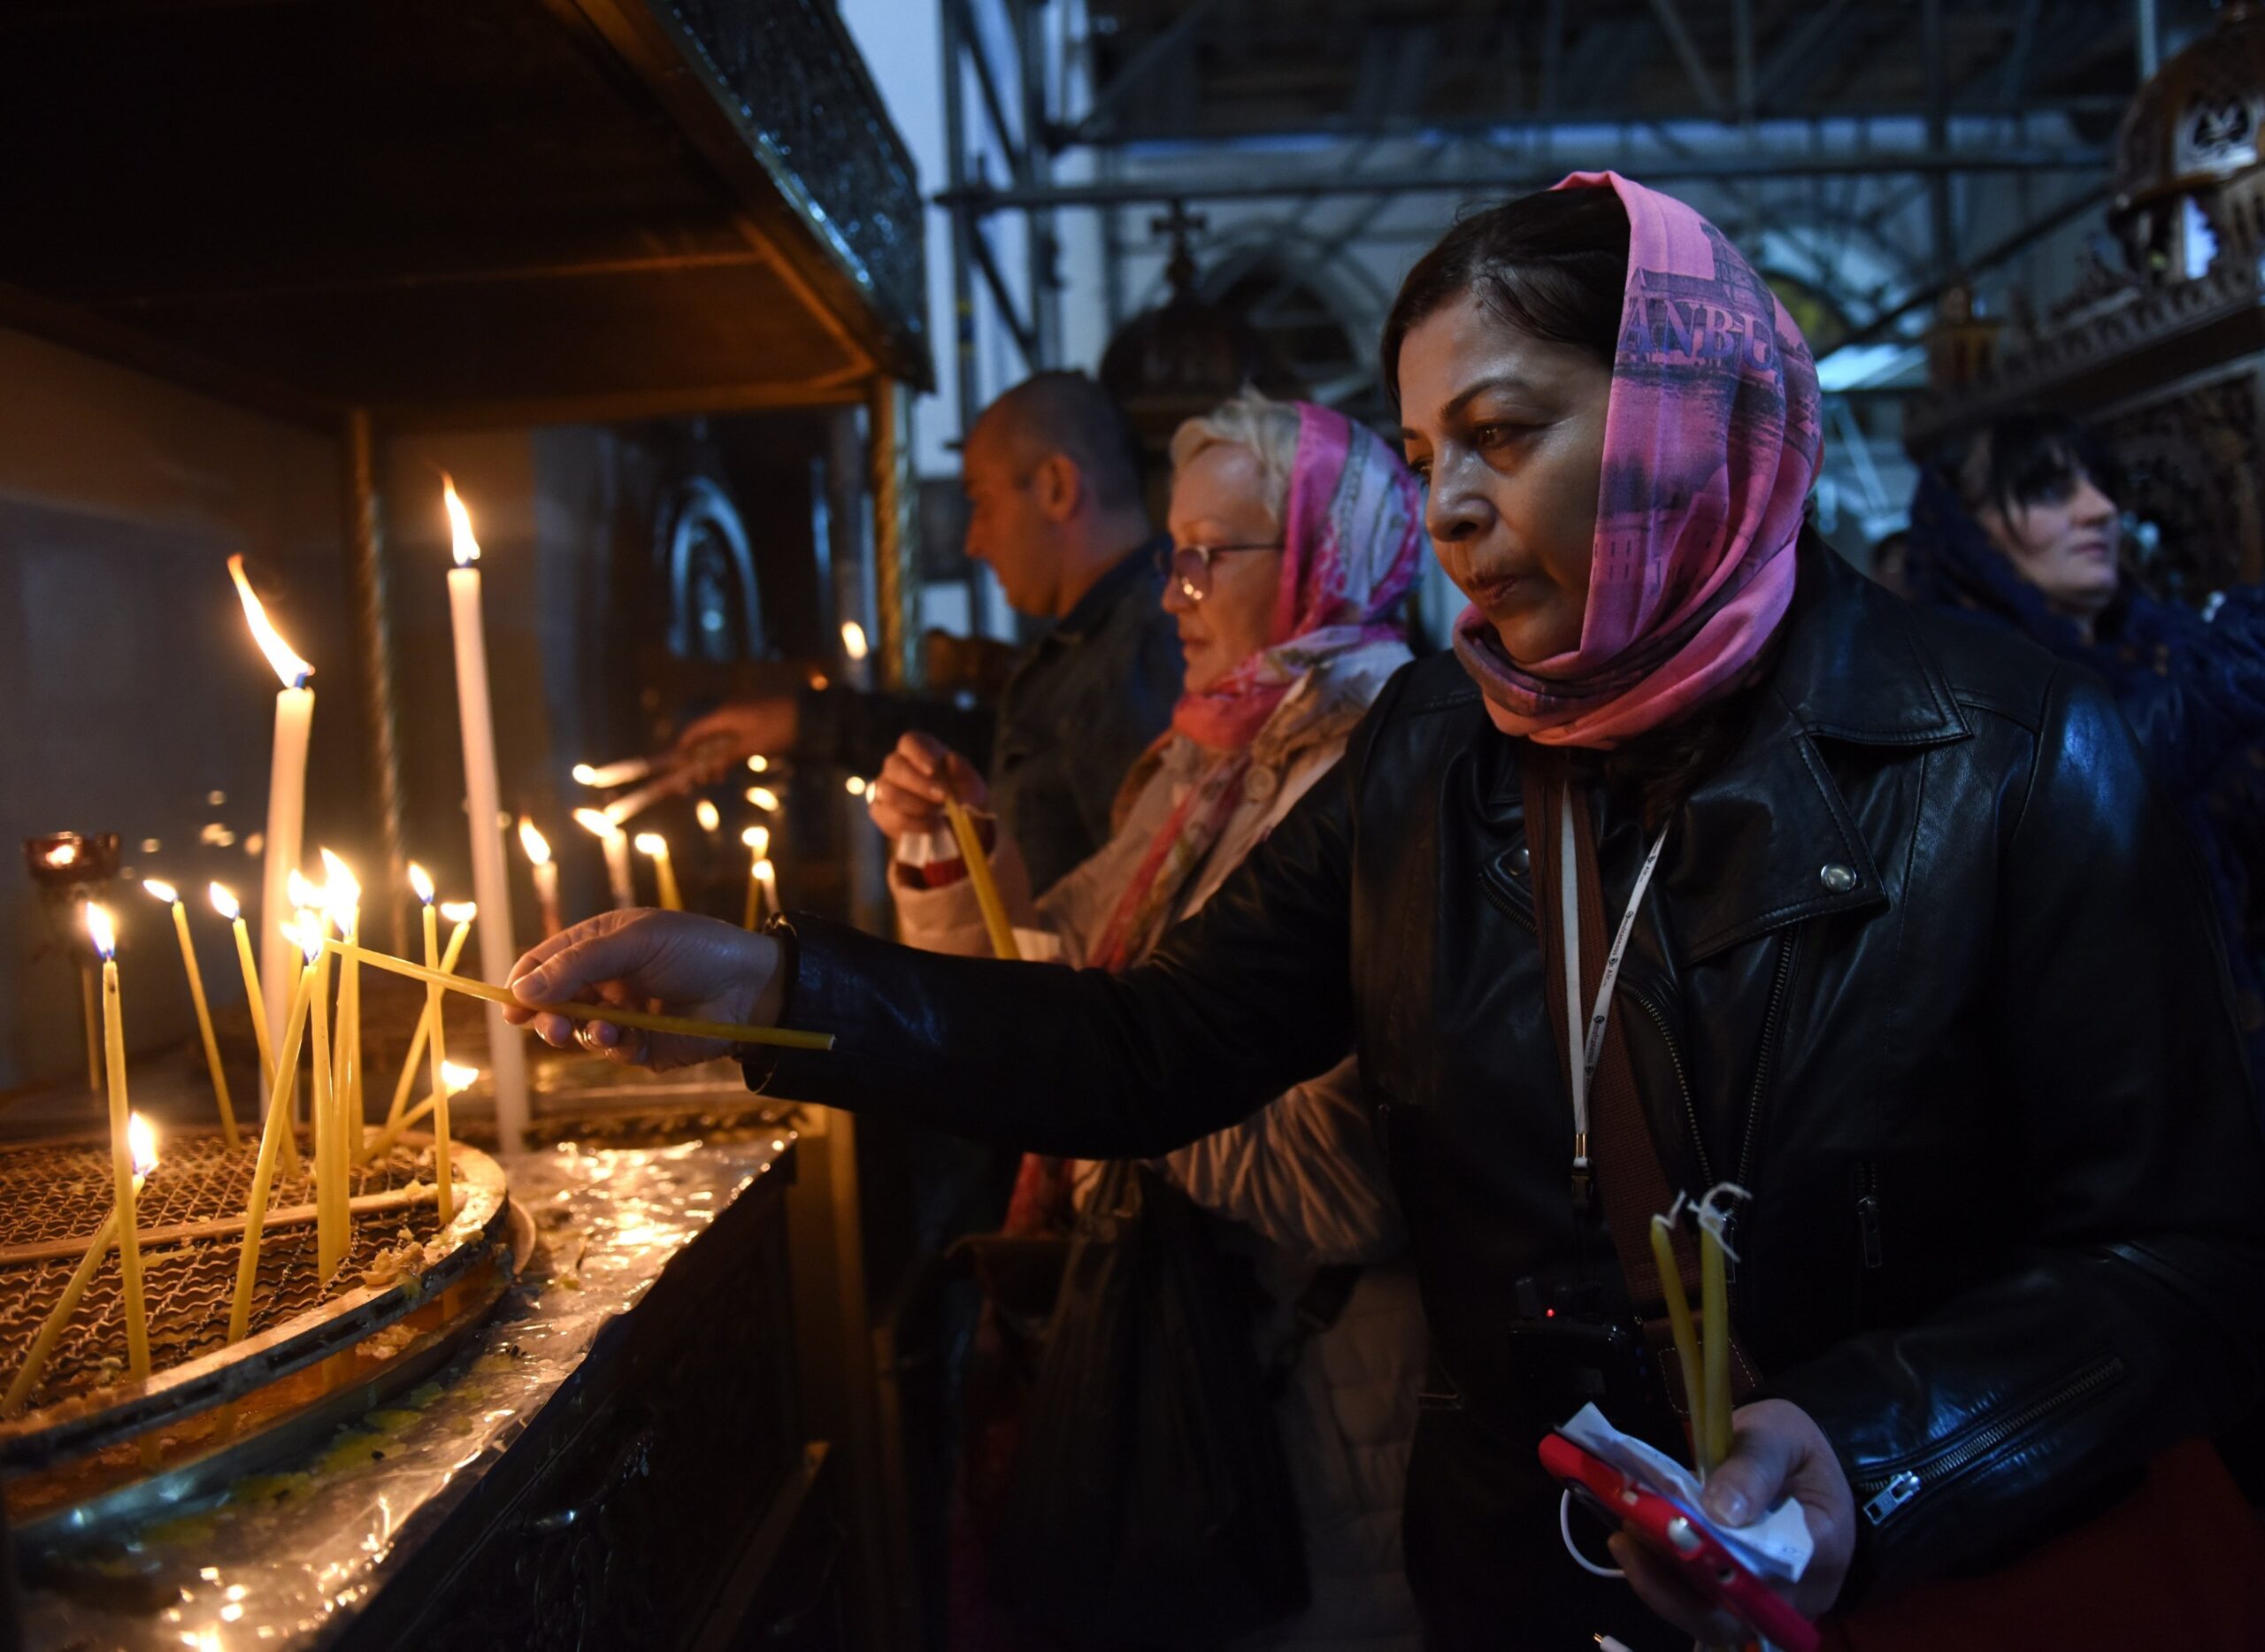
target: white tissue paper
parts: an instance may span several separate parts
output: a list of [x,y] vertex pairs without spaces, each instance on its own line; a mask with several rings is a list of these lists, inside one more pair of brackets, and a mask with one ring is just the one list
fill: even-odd
[[1799,1581],[1813,1553],[1813,1540],[1800,1506],[1787,1496],[1751,1525],[1734,1528],[1719,1525],[1701,1512],[1700,1479],[1693,1471],[1646,1443],[1613,1428],[1593,1404],[1587,1404],[1559,1430],[1567,1439],[1622,1471],[1641,1487],[1664,1498],[1696,1525],[1723,1544],[1748,1571],[1762,1578]]

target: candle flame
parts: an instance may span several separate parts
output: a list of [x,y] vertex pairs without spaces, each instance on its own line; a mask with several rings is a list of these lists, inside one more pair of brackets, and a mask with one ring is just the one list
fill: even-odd
[[481,1069],[445,1060],[442,1064],[442,1079],[449,1094],[452,1095],[467,1088],[480,1079]]
[[761,825],[746,827],[741,835],[741,842],[750,849],[756,858],[761,859],[767,856],[771,834],[768,827]]
[[868,782],[862,777],[851,775],[845,780],[845,789],[851,796],[864,796],[868,789]]
[[116,949],[116,940],[113,921],[106,908],[96,903],[88,902],[85,909],[87,927],[95,949],[104,961],[113,958]]
[[851,662],[862,661],[867,657],[869,651],[867,638],[862,626],[853,619],[842,623],[841,633],[845,654]]
[[749,788],[746,795],[747,801],[756,807],[769,812],[776,813],[780,808],[779,799],[774,792],[764,787]]
[[444,504],[452,530],[452,552],[457,566],[465,567],[479,560],[481,553],[474,534],[469,514],[454,488],[452,480],[443,473]]
[[537,866],[551,863],[551,852],[546,838],[528,818],[520,817],[518,828],[522,846],[530,862]]
[[158,1161],[157,1133],[147,1118],[138,1112],[130,1113],[127,1126],[127,1136],[134,1172],[136,1176],[145,1177],[154,1171]]
[[407,880],[421,903],[428,905],[433,903],[436,888],[430,875],[421,864],[411,861],[407,867]]
[[44,863],[50,867],[59,869],[73,864],[80,858],[80,846],[74,842],[65,842],[48,850],[43,857]]
[[757,860],[753,869],[753,875],[760,881],[767,885],[775,884],[775,869],[772,861],[766,857]]
[[302,909],[296,912],[293,922],[279,926],[285,937],[299,949],[309,964],[314,964],[321,954],[326,931],[321,916],[311,909]]
[[167,904],[177,903],[180,898],[176,888],[169,883],[158,880],[144,878],[142,881],[142,887],[151,897]]
[[325,903],[324,892],[296,868],[289,872],[287,880],[287,896],[294,910],[320,909]]
[[696,821],[704,831],[713,833],[720,828],[720,814],[715,803],[710,799],[702,798],[696,802],[695,811]]
[[241,907],[234,893],[226,885],[214,881],[209,885],[209,896],[213,908],[224,919],[233,922],[241,917]]
[[670,850],[665,841],[658,833],[646,832],[636,834],[633,841],[633,846],[640,852],[658,860],[669,858]]
[[595,767],[585,762],[575,764],[571,772],[572,777],[578,784],[587,787],[595,785],[598,772]]
[[769,759],[764,755],[757,754],[749,757],[747,760],[747,766],[750,772],[759,773],[765,772],[770,765]]
[[609,840],[622,835],[618,824],[603,811],[590,808],[578,808],[572,812],[575,822],[603,840]]
[[326,902],[335,923],[344,930],[344,917],[357,911],[362,887],[347,863],[326,847],[319,850],[326,871]]
[[472,902],[442,903],[439,908],[440,914],[452,924],[470,924],[477,915],[477,905]]
[[239,593],[252,634],[286,688],[303,688],[314,668],[293,650],[268,620],[263,606],[248,580],[242,555],[230,556],[227,566]]

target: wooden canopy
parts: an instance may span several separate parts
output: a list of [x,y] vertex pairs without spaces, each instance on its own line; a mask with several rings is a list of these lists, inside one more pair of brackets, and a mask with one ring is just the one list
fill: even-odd
[[331,425],[343,409],[364,409],[392,428],[607,419],[858,401],[879,378],[928,382],[918,196],[912,167],[831,4],[808,0],[35,0],[0,16],[0,320],[283,414]]

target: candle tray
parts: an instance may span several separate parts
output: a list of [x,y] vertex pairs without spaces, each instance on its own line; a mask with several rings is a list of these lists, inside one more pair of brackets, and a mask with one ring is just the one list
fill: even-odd
[[[23,1413],[0,1424],[0,1485],[10,1524],[36,1541],[141,1518],[214,1491],[234,1478],[318,1440],[337,1424],[435,1372],[500,1299],[533,1247],[533,1226],[510,1206],[502,1169],[477,1149],[455,1147],[457,1220],[443,1232],[433,1198],[430,1137],[409,1134],[354,1171],[352,1247],[329,1281],[317,1277],[314,1187],[303,1174],[274,1178],[247,1337],[226,1342],[257,1141],[227,1149],[217,1133],[173,1132],[136,1205],[153,1376],[138,1385],[126,1376],[122,1289],[115,1249],[105,1257],[50,1358]],[[108,1137],[92,1134],[0,1147],[0,1382],[13,1376],[111,1203]],[[302,1166],[311,1161],[311,1141],[301,1134]]]

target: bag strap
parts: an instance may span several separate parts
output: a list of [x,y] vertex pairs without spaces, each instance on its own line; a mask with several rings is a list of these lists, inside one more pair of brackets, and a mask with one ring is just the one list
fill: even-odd
[[[1595,1172],[1594,1189],[1645,1342],[1677,1415],[1691,1416],[1651,1241],[1651,1218],[1670,1209],[1675,1200],[1636,1083],[1622,1015],[1609,1017],[1590,1096],[1590,1158]],[[1565,762],[1558,754],[1528,744],[1521,761],[1531,880],[1543,955],[1547,1015],[1570,1087],[1571,1065],[1582,1053],[1568,1047],[1560,897],[1562,877],[1558,809],[1569,803],[1572,815],[1584,1000],[1593,996],[1601,979],[1607,950],[1606,922],[1586,788],[1570,783]],[[1675,1226],[1671,1250],[1688,1297],[1695,1303],[1701,1293],[1700,1247],[1688,1224]],[[1760,1373],[1732,1331],[1732,1396],[1742,1401],[1758,1386]]]

